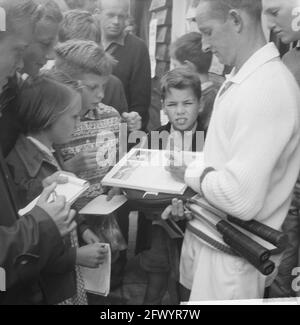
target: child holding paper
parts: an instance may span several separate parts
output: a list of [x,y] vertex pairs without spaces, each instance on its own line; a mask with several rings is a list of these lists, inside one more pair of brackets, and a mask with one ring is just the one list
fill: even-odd
[[[200,126],[198,116],[201,100],[201,83],[198,75],[185,68],[178,68],[167,73],[161,80],[162,102],[163,109],[167,115],[170,122],[156,131],[150,133],[147,140],[147,147],[153,149],[170,150],[171,155],[173,150],[180,151],[201,151],[203,143],[196,141],[198,135],[199,140],[204,138],[203,131]],[[148,214],[145,218],[140,216],[139,225],[139,237],[143,238],[143,241],[150,241],[149,249],[142,252],[140,256],[140,263],[142,267],[148,274],[148,284],[144,300],[144,304],[160,304],[163,297],[166,291],[170,276],[178,281],[179,252],[182,241],[171,238],[168,234],[168,225],[159,219],[162,212],[157,215],[152,215]],[[163,134],[168,135],[165,142]]]
[[[55,79],[81,89],[82,105],[82,114],[79,122],[71,138],[58,148],[63,157],[65,169],[90,182],[90,189],[76,203],[76,208],[81,209],[93,199],[106,193],[108,189],[102,188],[101,181],[108,171],[115,165],[117,158],[121,120],[121,116],[114,108],[101,103],[104,95],[104,91],[114,63],[113,57],[105,53],[103,48],[92,41],[70,40],[57,46],[55,66],[48,74]],[[90,216],[86,217],[87,222],[101,240],[110,243],[114,258],[117,257],[119,251],[126,249],[126,244],[114,216],[110,216],[98,217],[100,216]],[[132,128],[139,128],[140,119],[127,121]],[[94,243],[95,237],[91,234],[84,238],[89,242]],[[136,125],[131,125],[133,121]]]
[[[43,188],[42,182],[47,177],[63,169],[62,159],[57,154],[53,148],[55,144],[60,144],[70,138],[79,120],[81,111],[81,99],[79,93],[66,86],[46,78],[39,78],[30,85],[24,86],[21,92],[21,105],[18,113],[23,123],[23,132],[7,159],[8,166],[11,170],[18,194],[19,202],[19,208],[23,208],[40,194]],[[97,243],[79,248],[76,231],[69,237],[65,238],[66,252],[59,261],[52,262],[53,274],[44,274],[42,286],[46,286],[48,291],[55,282],[54,288],[62,291],[71,287],[73,279],[77,278],[77,294],[72,298],[60,303],[67,304],[87,304],[84,285],[78,265],[95,268],[101,264],[107,252],[101,248],[101,244]],[[65,270],[66,260],[74,259],[74,270]],[[78,228],[79,233],[83,235],[88,230],[86,225],[81,224]],[[72,274],[75,270],[76,263],[76,278]],[[53,296],[58,295],[57,291],[53,292]],[[71,274],[67,280],[65,274]],[[56,285],[61,282],[61,286]]]

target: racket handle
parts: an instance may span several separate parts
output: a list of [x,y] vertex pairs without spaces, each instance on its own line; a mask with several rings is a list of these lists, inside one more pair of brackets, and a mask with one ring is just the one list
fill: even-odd
[[256,242],[252,239],[241,232],[226,221],[220,221],[216,226],[218,231],[223,235],[223,240],[238,253],[252,264],[258,266],[270,259],[271,254],[270,251]]

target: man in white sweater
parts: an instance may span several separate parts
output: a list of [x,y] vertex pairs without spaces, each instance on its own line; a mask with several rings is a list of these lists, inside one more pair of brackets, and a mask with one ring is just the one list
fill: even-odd
[[[203,154],[203,159],[190,165],[185,172],[185,181],[193,189],[202,195],[213,205],[229,214],[244,220],[257,220],[275,229],[280,229],[286,217],[291,201],[291,195],[299,172],[300,156],[300,93],[295,79],[280,60],[278,51],[273,43],[267,44],[261,26],[261,0],[201,0],[197,12],[197,23],[202,34],[204,50],[211,50],[219,59],[224,64],[234,67],[217,96]],[[187,230],[182,251],[180,284],[191,291],[190,301],[245,299],[262,298],[266,282],[266,278],[243,259],[225,254],[208,246]],[[196,228],[199,221],[195,220],[191,222]],[[173,172],[178,173],[175,167]]]

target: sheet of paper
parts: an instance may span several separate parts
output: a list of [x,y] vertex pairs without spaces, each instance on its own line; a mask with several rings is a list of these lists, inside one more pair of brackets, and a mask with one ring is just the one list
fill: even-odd
[[81,210],[80,209],[79,214],[94,215],[108,215],[112,213],[118,209],[124,204],[127,202],[127,198],[123,195],[118,195],[114,197],[111,201],[107,201],[107,195],[101,195],[92,201]]
[[111,266],[111,252],[109,244],[103,244],[107,249],[109,251],[103,264],[98,267],[100,268],[95,269],[86,268],[81,266],[82,275],[85,283],[85,288],[87,291],[97,295],[106,296],[109,294],[110,288]]
[[[68,177],[69,181],[68,183],[64,184],[58,184],[55,190],[56,197],[57,196],[65,196],[67,202],[71,203],[71,204],[82,194],[88,189],[89,185],[89,183],[85,181],[78,178],[70,177],[70,176],[63,173],[60,174],[60,175]],[[19,210],[19,216],[23,216],[30,212],[36,205],[40,197],[39,195],[36,199],[35,199],[30,203],[23,209]],[[53,201],[54,197],[51,195],[49,199],[49,202]]]

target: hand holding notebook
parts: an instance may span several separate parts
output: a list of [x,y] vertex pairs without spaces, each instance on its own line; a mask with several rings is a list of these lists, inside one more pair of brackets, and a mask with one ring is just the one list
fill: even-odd
[[[50,202],[55,200],[56,196],[63,196],[66,198],[66,202],[72,204],[89,188],[89,184],[87,181],[71,176],[68,174],[61,172],[61,176],[68,178],[68,182],[64,184],[58,184],[55,190],[51,196],[50,195],[49,202]],[[40,197],[39,195],[38,197],[29,204],[24,208],[20,210],[19,211],[19,216],[23,216],[30,212],[36,205]]]

